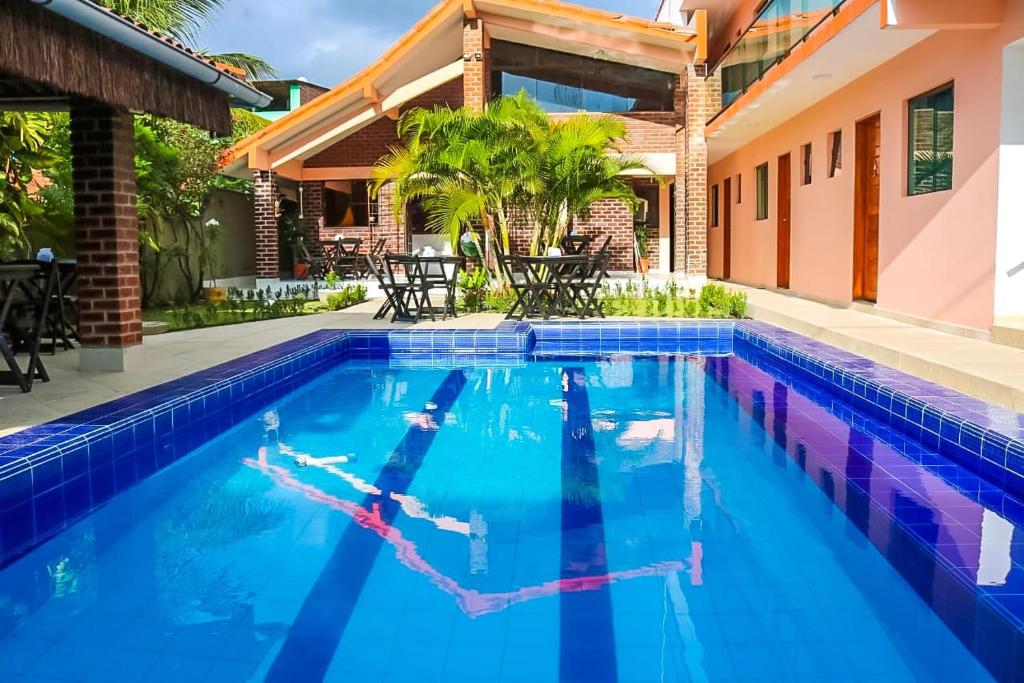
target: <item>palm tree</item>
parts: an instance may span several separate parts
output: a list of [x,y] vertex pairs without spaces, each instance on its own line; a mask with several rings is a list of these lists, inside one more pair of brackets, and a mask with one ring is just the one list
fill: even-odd
[[[195,42],[199,29],[211,20],[228,0],[95,0],[100,4],[118,13],[131,18],[154,30],[170,36],[192,47],[196,47]],[[244,53],[209,54],[199,49],[201,54],[221,63],[243,69],[250,80],[274,77],[275,71],[267,62],[256,56]]]
[[[447,236],[455,248],[463,232],[482,229],[498,257],[510,252],[510,228],[515,225],[532,228],[531,253],[540,253],[549,246],[559,246],[574,218],[586,218],[596,202],[614,198],[633,208],[637,200],[631,186],[622,174],[632,170],[648,170],[639,158],[619,153],[619,144],[626,138],[625,124],[611,117],[582,115],[564,120],[554,120],[524,93],[494,100],[484,112],[444,108],[409,110],[399,121],[398,132],[403,144],[390,150],[374,167],[374,194],[389,183],[394,185],[394,214],[400,222],[407,201],[421,200],[428,216],[428,227]],[[508,275],[498,268],[499,285]]]
[[509,233],[512,216],[522,213],[529,206],[527,201],[539,188],[539,155],[550,121],[536,104],[523,95],[496,100],[482,113],[464,107],[454,110],[441,106],[431,110],[416,108],[403,115],[398,124],[398,133],[404,144],[392,149],[375,165],[373,191],[376,196],[386,184],[393,184],[395,217],[400,221],[407,202],[421,199],[428,217],[428,227],[447,236],[455,248],[464,230],[482,229],[497,256],[508,254],[510,247]]
[[559,246],[575,218],[588,218],[595,203],[606,200],[619,200],[633,211],[638,200],[625,174],[631,171],[652,172],[640,157],[621,153],[618,145],[626,139],[627,131],[623,122],[610,116],[579,115],[566,120],[552,121],[540,155],[539,190],[532,198],[530,214],[533,218],[531,253],[542,253],[546,248]]

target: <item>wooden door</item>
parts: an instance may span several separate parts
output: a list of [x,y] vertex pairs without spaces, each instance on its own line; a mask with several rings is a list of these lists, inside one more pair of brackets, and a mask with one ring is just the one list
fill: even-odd
[[880,115],[876,115],[857,123],[856,134],[854,243],[853,296],[855,300],[877,301],[879,250],[880,157]]
[[723,279],[727,280],[731,278],[731,178],[728,178],[723,181],[722,212],[723,240]]
[[791,228],[791,157],[788,153],[778,158],[777,221],[777,287],[786,289],[790,287]]

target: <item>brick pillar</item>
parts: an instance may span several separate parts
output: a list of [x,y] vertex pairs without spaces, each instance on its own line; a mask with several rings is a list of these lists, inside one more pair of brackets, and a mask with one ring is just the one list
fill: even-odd
[[680,79],[676,96],[676,112],[683,115],[683,126],[676,129],[676,169],[675,206],[676,214],[675,269],[690,278],[705,278],[707,273],[707,146],[704,134],[707,121],[713,113],[705,73],[705,65],[687,65]]
[[464,59],[469,59],[465,63],[463,83],[464,93],[464,105],[476,111],[483,111],[489,98],[489,92],[487,62],[487,51],[485,45],[483,23],[479,18],[473,19],[465,18],[463,28],[463,53]]
[[324,183],[319,181],[304,181],[300,183],[301,191],[300,225],[305,239],[308,243],[314,243],[322,239],[321,231],[324,208],[323,204],[324,196]]
[[254,194],[253,198],[256,245],[256,268],[257,280],[271,279],[275,280],[279,278],[279,244],[278,221],[276,213],[276,205],[278,194],[276,174],[272,171],[253,170]]
[[87,101],[74,101],[71,106],[71,145],[78,282],[80,309],[79,329],[81,338],[80,367],[86,371],[122,371],[139,362],[142,348],[141,291],[139,271],[138,219],[136,209],[136,175],[134,165],[134,131],[132,114]]
[[394,186],[389,183],[382,186],[377,196],[378,206],[378,223],[374,233],[375,238],[382,238],[387,239],[386,252],[397,253],[408,253],[408,246],[406,237],[407,227],[404,223],[400,224],[394,216]]

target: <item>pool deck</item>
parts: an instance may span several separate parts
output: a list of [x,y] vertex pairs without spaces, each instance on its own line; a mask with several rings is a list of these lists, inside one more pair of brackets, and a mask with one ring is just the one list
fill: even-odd
[[[0,387],[0,436],[72,413],[321,329],[393,329],[405,327],[371,319],[380,302],[371,301],[340,312],[146,336],[144,366],[126,373],[88,374],[79,372],[77,350],[43,357],[53,380],[48,384],[37,383],[30,394],[22,394],[13,387]],[[766,290],[743,288],[748,293],[751,318],[774,324],[1018,412],[1024,412],[1024,350],[905,323],[853,308],[838,308]],[[453,320],[420,323],[417,328],[493,329],[504,317],[494,314],[473,314]]]
[[747,291],[750,317],[774,324],[919,377],[1018,412],[1024,412],[1024,350],[971,337],[919,326],[850,307],[836,307],[771,291],[741,287],[734,287]]

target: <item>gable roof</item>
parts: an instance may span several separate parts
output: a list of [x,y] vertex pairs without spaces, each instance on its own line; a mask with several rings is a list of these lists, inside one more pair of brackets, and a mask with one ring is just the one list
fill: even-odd
[[380,118],[423,92],[427,86],[434,87],[463,74],[463,20],[481,18],[488,37],[522,43],[678,73],[697,53],[704,38],[700,30],[549,0],[442,0],[370,66],[313,101],[288,114],[227,151],[222,161],[227,172],[239,175],[248,167],[269,170],[314,153]]

